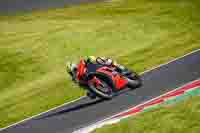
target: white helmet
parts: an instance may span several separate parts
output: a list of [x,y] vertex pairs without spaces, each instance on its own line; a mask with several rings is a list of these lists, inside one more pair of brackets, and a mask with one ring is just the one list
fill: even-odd
[[66,66],[67,72],[72,73],[70,72],[75,72],[76,71],[78,67],[77,64],[71,63],[72,62],[67,62]]

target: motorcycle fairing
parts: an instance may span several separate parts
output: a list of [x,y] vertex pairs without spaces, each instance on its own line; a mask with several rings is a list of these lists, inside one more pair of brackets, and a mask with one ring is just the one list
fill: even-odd
[[86,72],[87,68],[86,70],[86,64],[84,60],[82,59],[81,58],[79,65],[78,63],[78,68],[77,75],[76,76],[78,80],[82,80],[81,79]]
[[97,72],[103,73],[111,77],[112,80],[114,84],[116,89],[119,90],[123,89],[128,83],[128,81],[120,75],[117,73],[113,73],[114,71],[108,67],[102,67],[98,69],[97,68]]

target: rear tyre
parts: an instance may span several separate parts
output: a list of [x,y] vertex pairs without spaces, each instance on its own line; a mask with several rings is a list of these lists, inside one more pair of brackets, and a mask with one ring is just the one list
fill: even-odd
[[132,72],[130,75],[126,76],[128,81],[128,87],[132,88],[133,89],[137,88],[142,86],[142,82],[141,78],[136,72]]
[[142,85],[141,80],[136,80],[128,79],[127,77],[128,83],[128,87],[131,87],[129,88],[134,89],[140,87]]

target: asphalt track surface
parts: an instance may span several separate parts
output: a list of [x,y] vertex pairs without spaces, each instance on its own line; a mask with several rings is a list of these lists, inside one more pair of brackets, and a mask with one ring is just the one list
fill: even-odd
[[17,12],[21,12],[37,10],[42,10],[50,8],[59,8],[82,3],[90,3],[95,2],[102,1],[104,0],[0,0],[0,14],[15,14]]
[[91,100],[86,97],[80,100],[70,104],[64,106],[49,112],[36,117],[30,120],[26,121],[14,126],[12,126],[1,131],[0,133],[70,133],[78,129],[89,125],[129,108],[142,103],[158,96],[164,93],[172,90],[184,84],[197,79],[200,78],[200,49],[198,51],[179,59],[169,63],[151,71],[149,71],[143,74],[142,77],[144,85],[142,87],[122,94],[109,101],[95,100]]

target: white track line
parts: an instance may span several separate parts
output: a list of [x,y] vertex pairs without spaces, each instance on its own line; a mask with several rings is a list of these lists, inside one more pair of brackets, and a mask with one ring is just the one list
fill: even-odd
[[[137,107],[145,104],[159,98],[166,95],[178,90],[184,87],[185,86],[186,86],[192,83],[200,80],[200,79],[196,79],[196,80],[191,81],[183,85],[181,85],[181,86],[170,91],[166,92],[163,94],[151,99],[146,101],[142,103],[132,107],[128,109],[116,114],[111,117],[109,118],[111,118],[120,114],[123,113],[127,112],[133,109],[133,108],[137,108]],[[199,86],[195,87],[193,88],[198,88]]]
[[[157,96],[156,97],[146,101],[140,104],[133,106],[133,107],[130,107],[127,109],[124,110],[124,111],[121,111],[122,112],[117,113],[109,117],[102,120],[89,124],[90,125],[85,127],[75,130],[73,133],[89,133],[95,129],[103,127],[104,125],[106,125],[106,121],[109,121],[110,124],[110,121],[109,120],[112,120],[112,118],[114,118],[113,121],[116,121],[116,122],[111,122],[111,123],[116,123],[116,122],[119,122],[121,119],[127,118],[127,117],[130,117],[134,115],[130,115],[130,116],[124,116],[120,118],[114,118],[116,116],[127,112],[133,109],[133,108],[136,108],[138,107],[145,104],[150,102],[161,97],[171,93],[183,87],[190,84],[196,81],[200,80],[200,79],[197,79],[193,81],[191,81],[179,87],[167,92],[166,92],[164,94]],[[104,121],[105,123],[103,123]],[[139,112],[137,113],[138,114]],[[101,125],[99,126],[99,125]],[[136,115],[136,114],[135,115]],[[117,121],[116,120],[117,120]],[[118,121],[119,120],[119,121]]]
[[[31,119],[35,117],[39,116],[43,114],[48,113],[48,112],[61,107],[66,105],[77,101],[87,96],[83,96],[70,102],[66,103],[63,104],[58,106],[46,111],[30,117],[15,123],[3,128],[0,128],[0,132],[1,131],[5,129],[16,125]],[[151,71],[155,69],[160,68],[160,67],[168,64],[172,62],[180,59],[184,57],[197,52],[200,51],[200,49],[196,49],[198,50],[195,50],[184,55],[180,57],[178,57],[166,63],[164,63],[152,68],[141,73],[140,74],[142,75]]]
[[5,129],[16,125],[29,120],[33,118],[41,115],[49,112],[53,110],[61,107],[72,103],[80,100],[86,97],[87,96],[83,96],[79,98],[69,102],[63,104],[50,109],[44,112],[40,113],[36,115],[34,115],[25,119],[18,122],[10,125],[6,127],[2,128],[0,128],[0,132],[1,131]]
[[184,55],[176,58],[170,61],[159,65],[151,68],[151,69],[145,71],[140,74],[142,74],[147,73],[153,70],[161,67],[162,66],[164,66],[170,63],[185,57],[191,54],[193,54],[200,51],[200,49],[196,49],[198,50],[195,50]]

